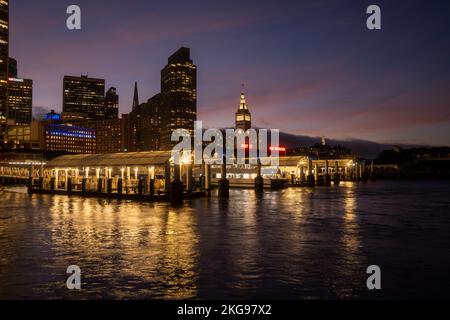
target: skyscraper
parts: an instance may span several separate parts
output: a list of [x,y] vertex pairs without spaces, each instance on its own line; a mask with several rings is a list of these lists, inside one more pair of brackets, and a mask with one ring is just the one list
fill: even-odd
[[82,75],[81,77],[65,76],[63,82],[63,112],[85,114],[88,119],[105,119],[106,112],[105,101],[105,80],[103,79],[90,78]]
[[17,62],[18,61],[13,58],[9,57],[8,60],[8,77],[11,78],[16,78],[18,77]]
[[238,129],[242,129],[244,132],[251,128],[251,115],[248,108],[245,96],[245,93],[242,91],[241,93],[239,106],[237,111],[235,115],[235,128]]
[[161,94],[156,94],[145,103],[140,104],[132,113],[136,130],[136,151],[157,151],[160,147],[161,125],[161,116],[160,112],[161,108]]
[[0,127],[0,135],[2,139],[5,133],[7,114],[7,100],[8,78],[8,67],[9,45],[9,0],[2,0],[0,3]]
[[123,147],[122,128],[124,119],[114,118],[116,119],[96,120],[91,120],[80,122],[76,125],[86,128],[93,129],[96,135],[96,153],[100,154],[120,152],[127,147]]
[[108,119],[117,119],[118,117],[119,97],[117,93],[117,91],[115,87],[110,87],[112,88],[109,88],[105,95],[105,118]]
[[8,119],[14,119],[17,125],[30,125],[32,118],[32,101],[33,85],[33,81],[29,79],[9,78],[8,83]]
[[9,0],[2,0],[0,3],[0,116],[7,117],[7,105],[8,67],[9,45]]
[[137,82],[135,82],[134,91],[133,100],[132,109],[133,111],[137,109],[135,108],[138,108],[139,104],[139,98],[138,93]]
[[196,116],[197,93],[196,82],[197,67],[195,66],[190,58],[190,49],[182,47],[169,57],[168,63],[161,72],[161,137],[160,150],[170,150],[174,144],[171,140],[172,132],[177,129],[187,129],[192,133]]

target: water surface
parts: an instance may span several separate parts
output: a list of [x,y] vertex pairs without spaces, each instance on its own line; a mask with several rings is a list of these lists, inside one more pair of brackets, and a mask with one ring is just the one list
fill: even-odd
[[[194,199],[181,208],[172,208],[168,205],[75,197],[0,193],[0,298],[110,298],[114,299],[185,298],[347,299],[364,298],[449,298],[450,271],[450,182],[376,182],[364,184],[345,183],[339,187],[269,191],[258,197],[252,190],[232,190],[228,201],[214,196],[209,199]],[[375,292],[366,289],[366,267],[374,263],[382,268],[382,290]],[[80,266],[82,274],[82,291],[66,290],[66,267],[75,264]]]

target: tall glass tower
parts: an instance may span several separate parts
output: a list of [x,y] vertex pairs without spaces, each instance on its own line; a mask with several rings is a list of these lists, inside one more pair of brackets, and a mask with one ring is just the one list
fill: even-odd
[[192,135],[197,113],[197,85],[196,81],[197,69],[190,57],[190,49],[182,47],[169,57],[168,63],[161,72],[161,96],[162,100],[161,115],[161,139],[160,150],[170,150],[174,143],[171,142],[171,136],[173,131],[177,129],[188,129]]
[[106,119],[105,110],[105,80],[103,79],[90,78],[83,75],[80,77],[68,76],[64,76],[63,83],[63,112],[83,114],[90,119]]
[[114,87],[110,87],[112,88],[109,88],[105,95],[105,118],[108,119],[117,119],[118,117],[119,109],[118,111],[119,105],[119,97],[117,93],[117,89]]
[[2,117],[7,118],[7,105],[8,75],[8,71],[9,31],[9,0],[1,0],[0,3],[0,122]]

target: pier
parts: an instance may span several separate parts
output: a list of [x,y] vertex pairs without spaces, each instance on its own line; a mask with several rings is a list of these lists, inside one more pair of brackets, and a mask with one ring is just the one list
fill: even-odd
[[171,151],[157,151],[153,152],[139,152],[61,156],[47,162],[27,161],[0,163],[0,184],[27,184],[29,194],[63,194],[90,197],[152,201],[165,201],[180,205],[184,199],[210,196],[212,188],[219,188],[218,197],[229,197],[229,188],[253,188],[259,193],[266,189],[278,189],[289,187],[338,186],[341,181],[365,181],[373,168],[353,159],[334,159],[318,160],[302,156],[280,157],[278,166],[263,165],[259,162],[255,165],[206,165],[193,165],[193,159],[184,159],[181,164],[174,166]]

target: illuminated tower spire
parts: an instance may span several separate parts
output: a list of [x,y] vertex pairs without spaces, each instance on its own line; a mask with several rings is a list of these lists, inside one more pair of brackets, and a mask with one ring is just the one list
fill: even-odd
[[244,89],[245,85],[243,83],[242,86],[240,101],[239,110],[245,109],[248,110],[246,101],[245,96]]
[[248,109],[244,91],[244,85],[243,83],[241,93],[239,107],[235,115],[235,128],[237,129],[241,129],[245,131],[251,128],[251,115]]

